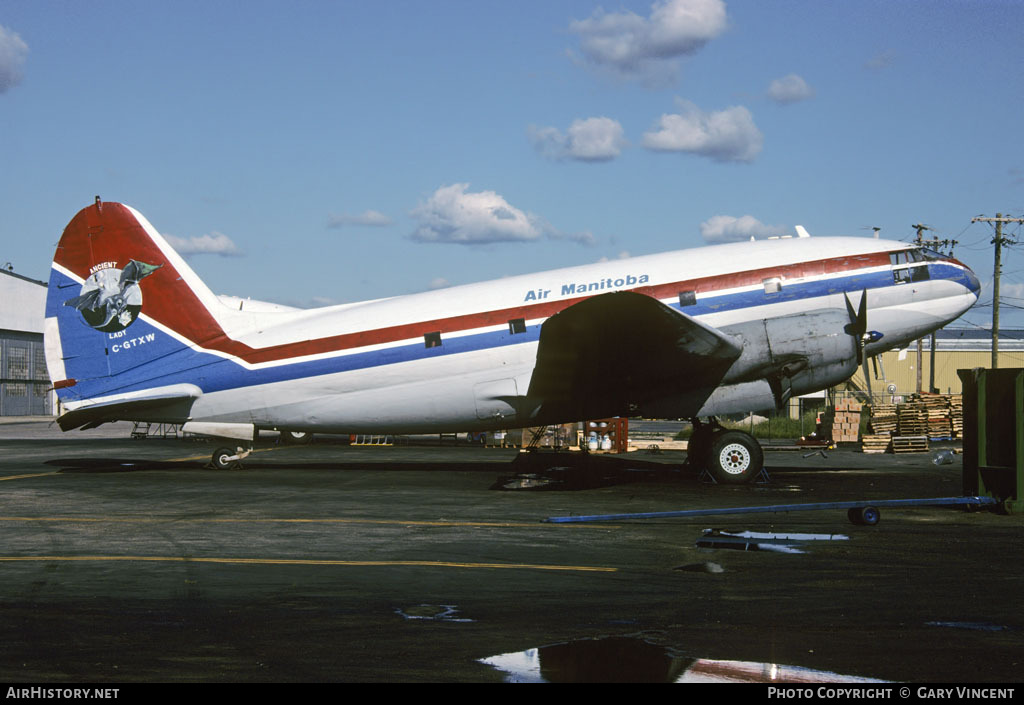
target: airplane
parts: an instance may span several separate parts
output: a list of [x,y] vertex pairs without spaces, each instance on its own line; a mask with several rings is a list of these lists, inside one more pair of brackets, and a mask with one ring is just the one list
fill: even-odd
[[[215,295],[138,210],[96,197],[64,229],[51,267],[43,342],[51,381],[66,412],[56,420],[63,431],[119,420],[182,424],[185,431],[252,442],[263,428],[290,434],[479,432],[629,415],[691,419],[695,423],[687,460],[726,484],[749,482],[761,472],[764,453],[752,435],[719,426],[717,416],[783,406],[791,398],[841,384],[872,355],[910,342],[953,321],[977,301],[981,285],[972,270],[954,258],[918,246],[873,238],[811,237],[798,225],[796,237],[724,244],[597,263],[396,297],[308,309]],[[232,467],[248,450],[221,448],[212,456],[215,467]]]

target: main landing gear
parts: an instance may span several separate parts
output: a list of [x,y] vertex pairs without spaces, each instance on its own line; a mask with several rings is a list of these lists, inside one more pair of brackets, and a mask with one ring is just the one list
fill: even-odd
[[745,484],[756,478],[763,470],[763,452],[757,440],[749,434],[742,431],[724,429],[713,416],[708,423],[702,423],[698,418],[691,419],[693,426],[693,433],[689,442],[687,463],[691,466],[707,471],[716,482],[722,484]]

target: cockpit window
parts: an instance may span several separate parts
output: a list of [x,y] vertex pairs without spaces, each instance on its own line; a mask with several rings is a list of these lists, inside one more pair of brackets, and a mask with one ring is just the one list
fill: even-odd
[[890,259],[893,269],[894,283],[900,284],[930,280],[927,262],[945,259],[942,255],[928,248],[920,247],[890,253]]
[[892,265],[896,266],[916,263],[920,262],[935,261],[945,259],[945,257],[939,253],[928,248],[921,247],[890,253],[890,260]]

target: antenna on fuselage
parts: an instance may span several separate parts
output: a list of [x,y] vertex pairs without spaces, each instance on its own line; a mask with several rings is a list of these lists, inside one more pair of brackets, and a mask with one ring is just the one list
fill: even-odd
[[795,228],[798,237],[803,238],[807,238],[811,236],[806,229],[801,225],[796,225]]

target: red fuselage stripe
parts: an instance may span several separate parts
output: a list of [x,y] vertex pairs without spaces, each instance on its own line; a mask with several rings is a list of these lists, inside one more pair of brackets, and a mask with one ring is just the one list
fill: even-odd
[[[122,268],[131,259],[162,266],[143,282],[144,314],[204,349],[232,355],[250,364],[264,363],[413,339],[435,331],[447,334],[505,324],[512,319],[543,320],[591,295],[521,305],[505,309],[467,314],[256,348],[229,338],[214,318],[151,239],[129,209],[117,203],[105,203],[101,212],[94,205],[82,210],[66,227],[54,261],[85,280],[97,262],[116,262]],[[681,291],[694,291],[698,295],[760,284],[769,277],[781,277],[788,281],[888,265],[890,261],[888,251],[863,255],[845,256],[635,288],[630,290],[659,299],[674,299]]]

